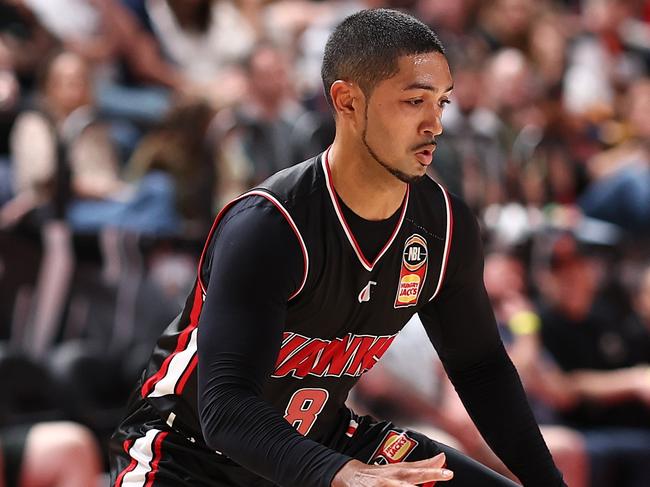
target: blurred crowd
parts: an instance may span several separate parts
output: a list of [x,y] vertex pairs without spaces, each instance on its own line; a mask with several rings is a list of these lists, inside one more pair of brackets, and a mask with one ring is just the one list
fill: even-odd
[[[160,331],[178,311],[193,280],[198,253],[216,212],[225,202],[283,168],[318,154],[332,142],[334,127],[320,81],[320,67],[326,36],[343,17],[363,8],[388,7],[406,10],[432,27],[444,43],[454,78],[452,104],[446,109],[431,176],[462,196],[479,217],[485,235],[485,281],[505,343],[521,376],[548,443],[570,487],[650,486],[650,0],[0,0],[0,383],[0,450],[4,431],[28,423],[42,436],[61,419],[93,433],[79,436],[97,447],[91,477],[101,471],[106,441]],[[497,469],[504,470],[472,425],[415,321],[405,329],[381,363],[362,379],[351,400],[357,408],[425,429]]]

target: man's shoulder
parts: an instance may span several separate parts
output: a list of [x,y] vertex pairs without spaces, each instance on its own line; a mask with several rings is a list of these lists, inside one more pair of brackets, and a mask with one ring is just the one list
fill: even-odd
[[449,210],[452,214],[452,218],[465,220],[469,218],[474,219],[472,211],[464,200],[459,196],[449,191],[443,184],[438,182],[427,175],[419,180],[419,181],[411,186],[417,199],[421,199],[424,204],[429,207],[438,210]]
[[260,184],[258,185],[256,189],[268,192],[275,196],[285,205],[289,205],[293,206],[297,200],[307,197],[312,194],[322,186],[322,181],[321,172],[319,169],[319,163],[321,156],[320,154],[307,160],[282,170],[276,173]]

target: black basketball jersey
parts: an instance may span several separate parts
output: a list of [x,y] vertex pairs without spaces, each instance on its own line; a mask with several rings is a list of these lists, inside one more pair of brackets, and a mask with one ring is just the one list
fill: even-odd
[[210,274],[209,252],[219,222],[236,201],[255,195],[265,198],[273,204],[290,225],[302,249],[304,268],[302,283],[287,303],[287,316],[282,343],[273,373],[265,383],[263,398],[272,405],[302,434],[321,442],[337,427],[347,394],[361,375],[372,367],[386,351],[399,331],[418,309],[437,296],[443,285],[452,238],[453,220],[449,196],[443,188],[428,177],[408,186],[396,225],[389,239],[373,261],[369,261],[363,254],[346,222],[333,186],[326,153],[280,172],[226,206],[217,217],[207,240],[199,265],[197,281],[182,313],[166,330],[158,342],[144,376],[141,395],[152,404],[168,424],[189,437],[202,441],[197,408],[197,328]]

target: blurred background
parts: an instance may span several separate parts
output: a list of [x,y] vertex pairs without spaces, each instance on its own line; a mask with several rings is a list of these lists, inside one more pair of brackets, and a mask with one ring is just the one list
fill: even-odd
[[[198,256],[214,215],[224,203],[280,169],[321,152],[333,140],[334,128],[320,82],[320,65],[326,37],[342,18],[362,8],[385,7],[404,9],[432,27],[444,43],[455,81],[453,101],[446,111],[431,175],[466,200],[481,222],[486,254],[485,279],[504,341],[518,370],[552,453],[571,487],[603,486],[644,487],[650,486],[650,1],[644,0],[268,0],[0,0],[0,451],[7,471],[0,487],[106,486],[107,442],[158,335],[180,309],[193,282]],[[473,427],[416,320],[410,323],[378,366],[365,376],[349,400],[355,408],[419,428],[507,474]],[[23,445],[23,464],[17,471],[11,456],[16,444]]]

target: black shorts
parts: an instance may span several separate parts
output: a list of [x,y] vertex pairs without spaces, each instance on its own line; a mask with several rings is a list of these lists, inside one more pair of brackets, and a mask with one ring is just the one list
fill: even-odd
[[18,487],[25,447],[28,434],[32,425],[20,425],[0,429],[0,455],[2,455],[4,466],[4,484],[8,487]]
[[[273,483],[243,468],[222,455],[200,446],[167,426],[148,403],[137,399],[129,414],[112,437],[110,447],[111,487],[274,487]],[[342,424],[339,432],[328,445],[338,451],[369,464],[384,464],[419,460],[431,457],[445,451],[448,468],[454,471],[454,479],[443,484],[458,487],[515,487],[516,484],[450,447],[432,440],[416,432],[400,428],[387,421],[377,421],[368,416],[359,417],[351,414],[349,424]]]

